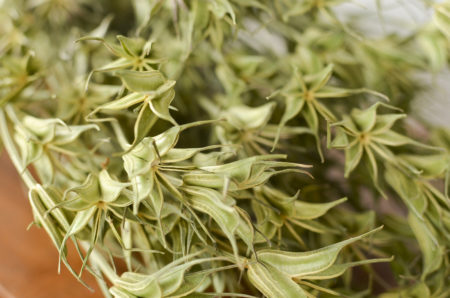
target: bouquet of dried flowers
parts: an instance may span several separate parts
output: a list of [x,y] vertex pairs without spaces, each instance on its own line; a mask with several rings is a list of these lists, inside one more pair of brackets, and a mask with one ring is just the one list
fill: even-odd
[[[100,0],[0,0],[0,132],[2,144],[26,184],[35,224],[45,229],[59,253],[59,259],[82,284],[85,270],[94,275],[106,297],[326,297],[336,295],[356,297],[449,297],[450,200],[448,196],[450,131],[424,121],[414,112],[414,100],[436,86],[422,78],[439,76],[448,67],[450,38],[450,2],[412,1],[433,14],[424,24],[402,33],[372,34],[359,25],[365,14],[345,18],[338,8],[350,1],[340,0]],[[83,262],[82,268],[73,268],[67,260],[67,241],[73,241]],[[376,0],[375,22],[371,27],[390,23],[381,17],[385,4]]]

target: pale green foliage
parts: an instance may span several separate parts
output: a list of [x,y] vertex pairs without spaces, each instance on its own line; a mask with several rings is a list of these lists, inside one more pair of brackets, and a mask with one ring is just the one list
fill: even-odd
[[[43,227],[58,250],[61,261],[80,282],[84,270],[94,274],[107,297],[299,297],[342,295],[348,297],[449,297],[450,202],[448,195],[450,176],[450,132],[424,124],[426,137],[417,138],[409,105],[425,86],[417,73],[439,75],[448,65],[450,22],[448,1],[429,6],[433,14],[428,23],[401,36],[394,34],[374,38],[333,10],[346,0],[135,0],[131,1],[5,0],[0,5],[0,133],[3,145],[28,188],[35,224]],[[67,260],[67,241],[74,241],[84,265],[73,269]],[[354,266],[362,266],[358,274],[352,274]],[[372,263],[387,263],[381,267],[371,267]],[[382,1],[375,1],[382,11]]]

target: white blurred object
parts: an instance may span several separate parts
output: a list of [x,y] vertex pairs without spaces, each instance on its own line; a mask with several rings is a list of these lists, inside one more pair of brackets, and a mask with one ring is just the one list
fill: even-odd
[[394,33],[404,35],[430,20],[432,13],[431,3],[436,3],[441,1],[407,0],[356,0],[352,2],[346,2],[338,6],[333,9],[341,21],[345,22],[354,21],[354,27],[364,32],[366,36],[375,37],[381,37],[381,36]]
[[423,92],[418,93],[412,104],[412,112],[425,122],[434,126],[450,128],[450,70],[447,68],[434,76],[427,74],[419,75],[419,78],[428,88]]

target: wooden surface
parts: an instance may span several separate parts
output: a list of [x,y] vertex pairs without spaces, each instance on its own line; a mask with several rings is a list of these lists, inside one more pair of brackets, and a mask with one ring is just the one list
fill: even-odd
[[[61,274],[57,274],[58,253],[43,229],[33,226],[27,232],[26,227],[32,222],[32,213],[27,199],[26,192],[15,169],[3,151],[0,158],[0,298],[26,298],[30,297],[37,298],[61,298],[68,297],[73,298],[82,297],[93,298],[102,296],[96,285],[95,279],[88,273],[84,272],[84,280],[96,291],[92,292],[76,281],[63,265]],[[79,268],[81,263],[72,245],[69,250],[69,261],[75,268]]]

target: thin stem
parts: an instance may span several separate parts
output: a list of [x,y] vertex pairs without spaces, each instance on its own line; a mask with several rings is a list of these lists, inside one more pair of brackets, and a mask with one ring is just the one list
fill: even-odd
[[[103,256],[99,253],[97,249],[93,249],[89,257],[90,261],[98,266],[103,274],[113,283],[119,278],[115,271],[113,269],[108,263]],[[90,244],[84,241],[80,243],[84,250],[88,252]]]
[[[8,126],[5,114],[3,109],[0,109],[0,133],[2,141],[7,152],[10,158],[18,173],[21,173],[21,177],[28,189],[32,189],[36,187],[37,183],[35,179],[33,178],[31,174],[27,169],[23,169],[22,161],[16,148],[9,132]],[[5,107],[12,110],[10,106]]]

